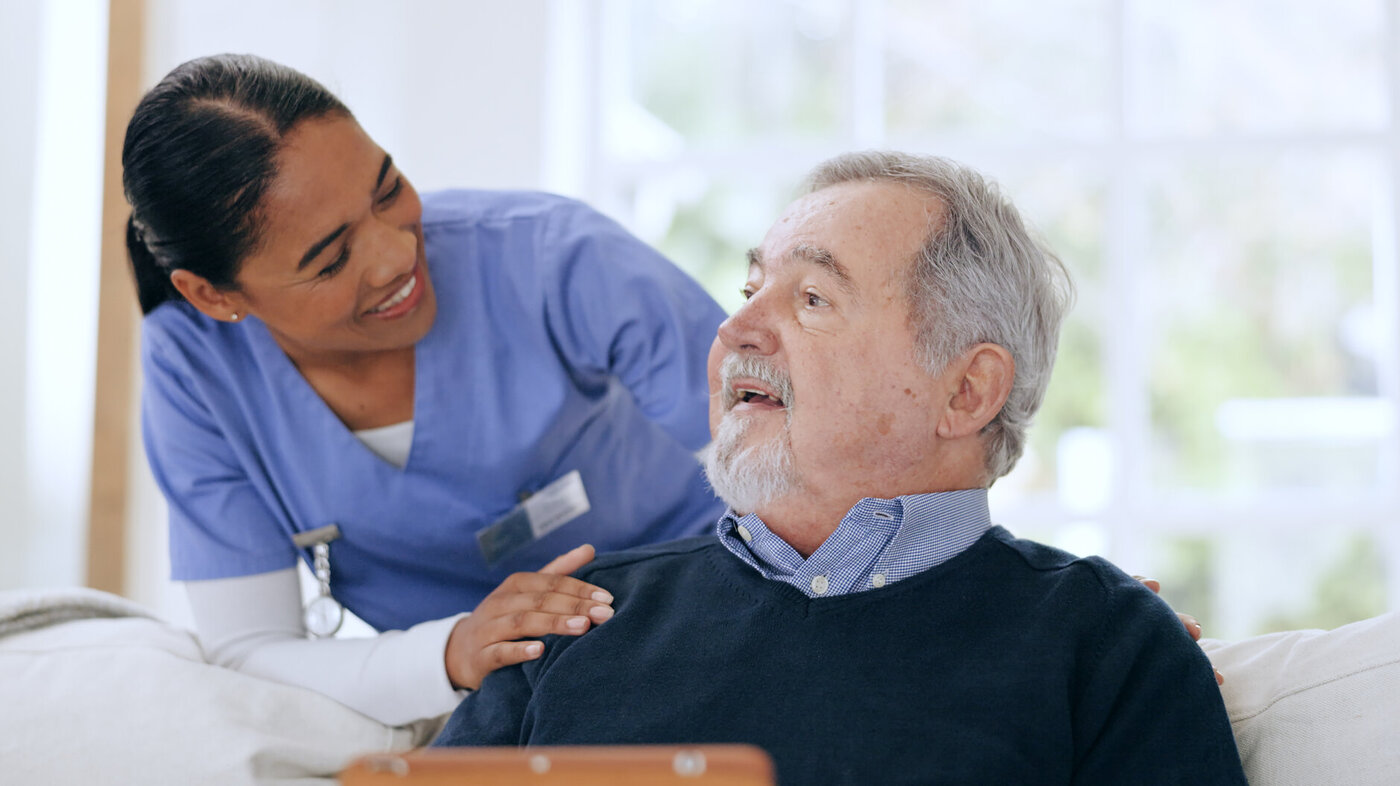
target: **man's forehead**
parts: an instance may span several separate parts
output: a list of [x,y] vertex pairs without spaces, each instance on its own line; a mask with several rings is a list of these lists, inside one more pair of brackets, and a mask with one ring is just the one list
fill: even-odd
[[885,280],[892,274],[902,274],[942,219],[942,204],[935,196],[899,183],[887,181],[855,181],[836,184],[808,194],[793,202],[768,232],[761,246],[747,252],[749,264],[763,270],[779,262],[798,262],[827,270],[845,286],[853,286],[857,280]]
[[886,179],[846,180],[825,186],[801,196],[789,204],[779,222],[784,223],[794,219],[800,220],[808,214],[824,212],[835,214],[853,221],[867,221],[888,216],[892,212],[907,213],[921,224],[940,220],[943,212],[943,200],[935,194],[912,183]]

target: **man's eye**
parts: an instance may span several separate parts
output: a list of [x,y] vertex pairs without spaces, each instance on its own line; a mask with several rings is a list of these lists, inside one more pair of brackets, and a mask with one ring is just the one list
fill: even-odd
[[807,292],[805,295],[808,306],[814,308],[828,305],[824,299],[818,295],[812,292]]
[[753,288],[747,286],[740,289],[741,294],[742,298],[746,301],[750,299],[754,296],[755,292]]

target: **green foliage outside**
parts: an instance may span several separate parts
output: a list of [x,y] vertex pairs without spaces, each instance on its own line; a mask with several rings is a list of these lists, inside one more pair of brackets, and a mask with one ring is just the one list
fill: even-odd
[[1359,533],[1350,537],[1342,554],[1323,571],[1316,582],[1311,604],[1306,607],[1272,615],[1262,621],[1257,632],[1305,629],[1328,629],[1381,614],[1387,610],[1385,565],[1379,544],[1369,534]]

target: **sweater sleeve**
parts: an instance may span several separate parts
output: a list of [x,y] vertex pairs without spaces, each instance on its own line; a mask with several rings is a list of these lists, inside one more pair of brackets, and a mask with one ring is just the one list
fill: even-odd
[[478,689],[467,696],[457,707],[432,745],[436,747],[489,746],[514,746],[523,744],[526,738],[524,726],[527,709],[533,692],[533,687],[526,671],[539,662],[535,661],[501,668],[487,675]]
[[1105,606],[1100,619],[1088,621],[1087,627],[1097,632],[1080,667],[1074,705],[1075,783],[1246,783],[1223,702],[1208,659],[1184,631],[1172,611],[1151,592],[1101,561],[1092,560],[1104,588]]

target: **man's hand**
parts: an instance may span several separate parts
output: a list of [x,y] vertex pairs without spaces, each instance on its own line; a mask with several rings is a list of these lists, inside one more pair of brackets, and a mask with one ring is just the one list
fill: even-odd
[[[1194,617],[1188,614],[1177,612],[1178,617],[1193,641],[1199,641],[1202,633],[1202,626]],[[1132,576],[1156,594],[1160,593],[1160,582],[1140,576]],[[1223,685],[1224,679],[1219,670],[1214,670],[1216,680],[1218,685]]]
[[517,573],[510,576],[482,601],[472,614],[460,620],[450,634],[445,653],[446,671],[454,687],[476,689],[485,675],[499,668],[537,658],[543,653],[543,642],[522,640],[549,634],[578,635],[613,616],[612,595],[605,590],[568,576],[595,558],[593,546],[584,544],[560,556],[535,573]]

